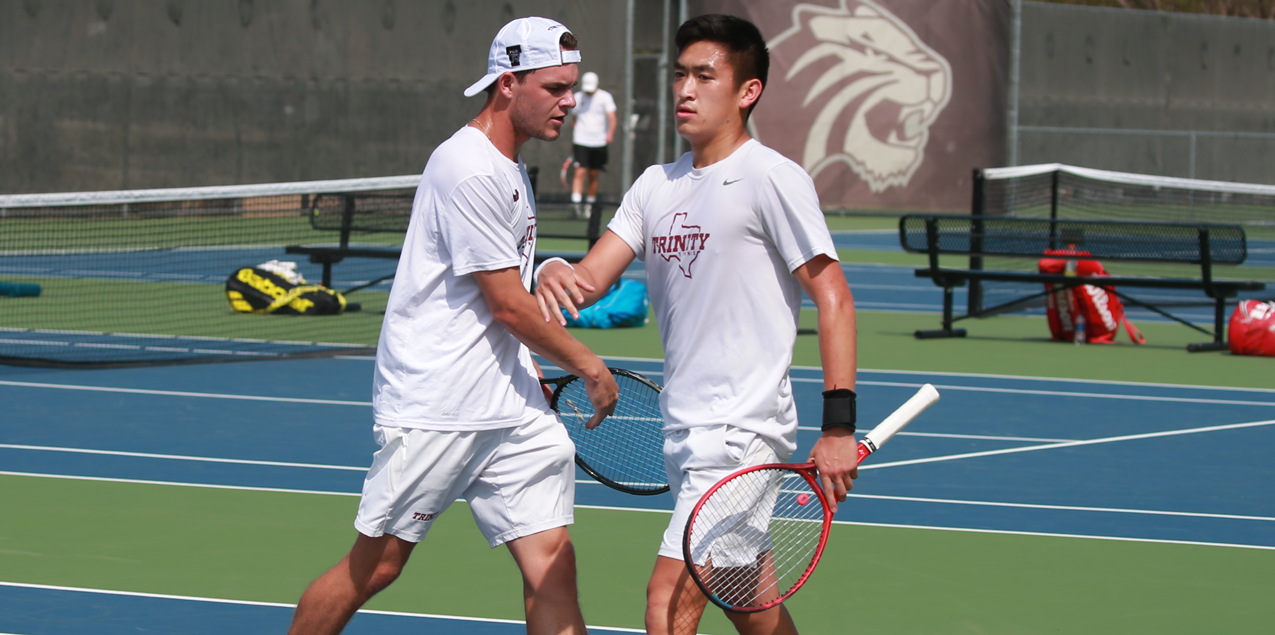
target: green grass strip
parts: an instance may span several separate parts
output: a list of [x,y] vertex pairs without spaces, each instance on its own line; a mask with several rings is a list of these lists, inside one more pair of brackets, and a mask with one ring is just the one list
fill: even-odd
[[388,292],[366,290],[349,295],[347,301],[363,303],[363,311],[330,316],[303,316],[238,314],[231,309],[222,285],[166,282],[148,282],[22,277],[12,276],[5,280],[40,283],[42,290],[40,297],[3,298],[4,317],[0,325],[7,328],[67,330],[97,332],[339,343],[376,346],[388,296]]
[[[838,525],[815,576],[788,604],[804,633],[1138,633],[1175,634],[1264,632],[1274,618],[1275,552],[1249,549]],[[307,584],[342,557],[356,536],[351,524],[358,500],[352,497],[1,476],[0,504],[23,513],[0,515],[0,575],[5,581],[293,604]],[[489,550],[462,504],[456,504],[416,551],[402,579],[367,605],[371,609],[522,620],[521,582],[506,549]],[[578,554],[581,602],[589,624],[641,628],[645,586],[659,536],[669,517],[661,513],[580,509],[571,530]],[[710,608],[700,632],[723,635],[734,632],[719,612]]]

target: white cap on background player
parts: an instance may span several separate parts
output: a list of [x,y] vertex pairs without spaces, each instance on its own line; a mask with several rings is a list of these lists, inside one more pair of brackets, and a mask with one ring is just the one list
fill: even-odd
[[591,71],[583,74],[581,81],[581,86],[583,91],[590,94],[594,93],[599,88],[599,78],[597,74]]
[[482,91],[504,73],[522,71],[581,62],[581,53],[577,50],[562,50],[559,41],[563,33],[570,32],[565,26],[553,20],[539,17],[528,17],[513,20],[500,30],[493,41],[489,53],[487,74],[467,89],[463,95],[470,97]]

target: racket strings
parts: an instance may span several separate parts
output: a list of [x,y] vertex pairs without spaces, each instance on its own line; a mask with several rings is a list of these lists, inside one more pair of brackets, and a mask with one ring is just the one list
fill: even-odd
[[813,565],[822,534],[824,509],[814,490],[803,477],[786,469],[764,469],[737,476],[719,487],[700,508],[690,528],[689,547],[697,575],[707,591],[722,603],[739,608],[761,608],[778,602],[789,594]]
[[576,445],[577,455],[600,477],[637,492],[655,492],[667,487],[667,478],[663,458],[663,424],[658,391],[640,380],[623,375],[615,375],[620,397],[614,413],[593,430],[585,430],[585,424],[595,414],[582,380],[573,380],[560,390],[556,404],[564,424]]

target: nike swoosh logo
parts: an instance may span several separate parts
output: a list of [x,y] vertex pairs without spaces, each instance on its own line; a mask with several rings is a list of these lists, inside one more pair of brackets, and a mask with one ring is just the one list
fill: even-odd
[[728,179],[724,180],[723,185],[727,186],[740,181],[743,180],[742,177],[734,180],[730,180]]

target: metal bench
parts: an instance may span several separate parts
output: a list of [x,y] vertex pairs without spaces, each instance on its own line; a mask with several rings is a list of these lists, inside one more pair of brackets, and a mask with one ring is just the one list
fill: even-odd
[[[380,233],[406,233],[415,192],[414,188],[391,193],[345,193],[312,195],[304,204],[309,211],[309,223],[313,229],[339,232],[337,245],[325,244],[291,245],[285,248],[286,253],[308,256],[310,262],[322,265],[322,284],[331,288],[332,266],[348,258],[376,258],[397,260],[401,255],[401,245],[372,246],[360,245],[351,246],[351,237],[359,234]],[[615,208],[615,204],[603,200],[593,204],[588,214],[580,214],[582,209],[566,199],[537,199],[537,238],[585,239],[591,248],[601,235],[602,217],[607,211]],[[553,255],[576,261],[584,254],[538,254],[537,261]],[[348,291],[357,290],[384,281],[392,274]]]
[[[981,297],[971,299],[966,315],[953,316],[953,289],[970,283],[974,286],[985,281],[1042,284],[1046,283],[1067,288],[1088,284],[1103,286],[1201,290],[1215,308],[1214,331],[1210,332],[1158,307],[1115,290],[1114,294],[1129,304],[1143,307],[1213,337],[1212,342],[1188,345],[1188,351],[1225,350],[1226,300],[1243,291],[1262,291],[1267,285],[1261,281],[1221,280],[1213,278],[1213,265],[1240,265],[1247,257],[1246,234],[1240,225],[1083,220],[959,215],[912,214],[901,217],[899,224],[900,243],[907,252],[927,254],[930,266],[914,270],[917,277],[929,278],[944,291],[942,329],[915,331],[916,338],[965,337],[965,329],[953,329],[953,324],[962,319],[990,317],[1040,304],[1049,292],[1045,291],[991,307],[982,307]],[[1042,258],[1046,249],[1073,248],[1090,253],[1093,259],[1130,262],[1191,264],[1200,266],[1199,278],[1174,278],[1133,276],[1087,277],[1019,271],[983,269],[983,257]],[[941,255],[969,256],[969,268],[942,267],[938,259]]]

